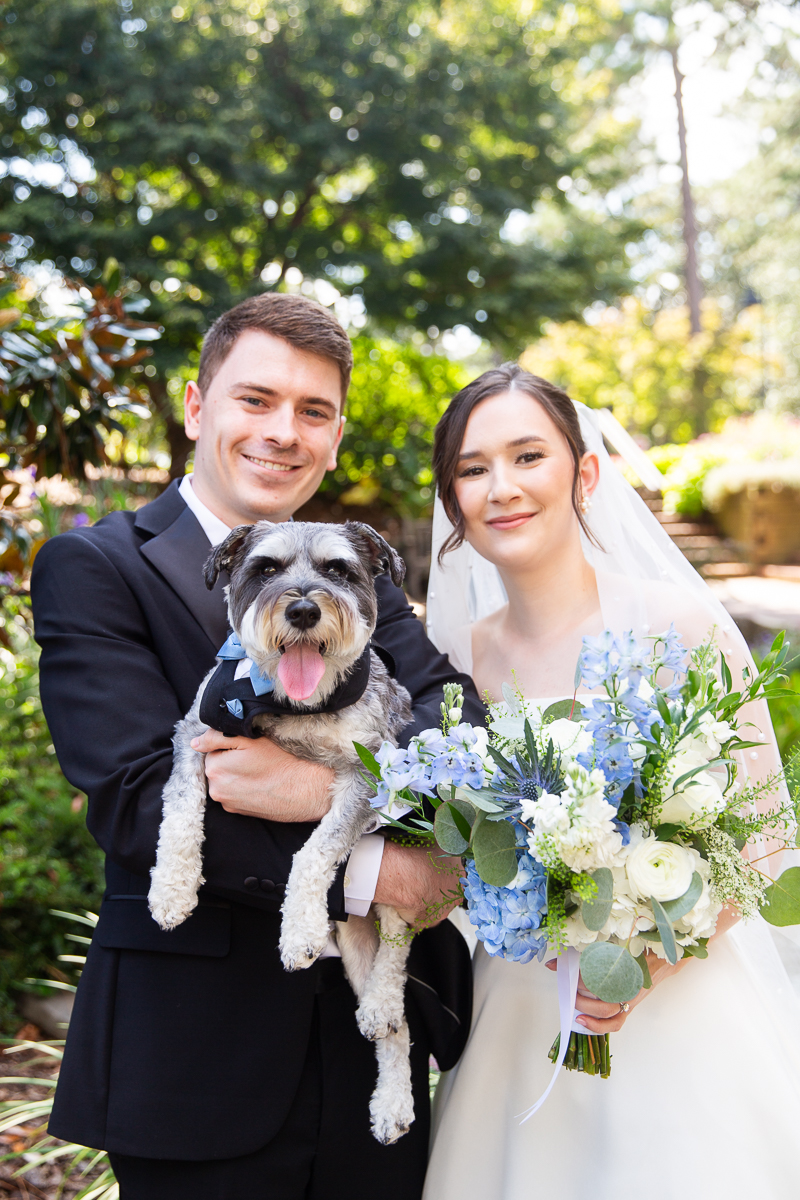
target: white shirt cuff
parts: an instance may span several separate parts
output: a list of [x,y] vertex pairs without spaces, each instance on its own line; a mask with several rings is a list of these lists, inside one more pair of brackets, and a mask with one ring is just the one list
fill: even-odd
[[347,864],[344,882],[344,891],[345,911],[349,914],[364,917],[368,912],[374,898],[384,850],[385,840],[380,834],[369,834],[362,837],[353,849]]

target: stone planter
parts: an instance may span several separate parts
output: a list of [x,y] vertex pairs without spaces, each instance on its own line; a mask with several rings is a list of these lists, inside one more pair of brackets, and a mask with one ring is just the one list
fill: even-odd
[[777,484],[769,486],[754,487],[726,496],[719,511],[715,515],[715,521],[724,535],[733,540],[744,557],[753,564],[780,564],[800,560],[800,491]]

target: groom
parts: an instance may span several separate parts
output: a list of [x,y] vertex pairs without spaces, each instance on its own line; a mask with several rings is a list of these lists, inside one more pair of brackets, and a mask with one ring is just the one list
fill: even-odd
[[[335,466],[353,357],[348,337],[328,310],[301,297],[267,293],[247,300],[218,319],[204,340],[197,384],[188,384],[185,400],[186,431],[196,443],[194,473],[136,512],[123,511],[47,542],[37,557],[31,582],[44,708],[64,773],[89,796],[88,826],[106,853],[106,891],[75,1004],[49,1131],[58,1137],[108,1150],[124,1200],[410,1200],[421,1195],[428,1141],[427,1067],[432,1052],[442,1067],[452,1067],[464,1046],[470,1018],[470,970],[464,942],[449,921],[421,933],[412,943],[407,993],[416,1115],[411,1131],[393,1146],[380,1146],[369,1134],[368,1102],[376,1077],[373,1048],[356,1030],[355,1003],[334,944],[309,970],[286,973],[277,954],[280,908],[292,858],[329,807],[329,769],[293,758],[266,739],[225,738],[211,730],[200,739],[209,784],[200,903],[184,925],[164,933],[150,917],[146,900],[160,822],[162,789],[171,771],[171,736],[226,637],[224,578],[208,593],[201,572],[210,549],[240,523],[289,520]],[[399,846],[373,834],[359,843],[328,894],[331,918],[366,913],[372,900],[423,913],[454,885],[424,850]],[[466,689],[465,719],[482,720],[475,690],[428,641],[401,592],[383,576],[376,580],[380,606],[376,640],[395,658],[398,680],[411,692],[414,718],[401,739],[438,722],[443,683],[457,679]]]

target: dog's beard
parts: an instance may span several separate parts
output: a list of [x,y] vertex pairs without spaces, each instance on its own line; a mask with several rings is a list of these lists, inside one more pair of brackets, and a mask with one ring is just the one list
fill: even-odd
[[281,692],[294,703],[317,703],[323,701],[334,689],[364,650],[372,631],[350,596],[333,596],[323,588],[303,593],[320,607],[321,617],[313,629],[299,630],[286,619],[285,610],[299,594],[289,590],[271,604],[262,596],[252,603],[242,618],[239,637],[247,653],[261,672],[273,680],[278,698]]

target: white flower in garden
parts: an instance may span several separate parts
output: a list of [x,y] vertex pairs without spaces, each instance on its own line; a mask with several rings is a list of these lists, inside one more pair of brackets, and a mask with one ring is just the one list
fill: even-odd
[[689,887],[695,867],[693,854],[683,847],[671,842],[661,842],[653,834],[629,848],[624,861],[628,880],[635,895],[644,899],[652,897],[662,902],[676,899],[684,894]]
[[[678,791],[673,791],[668,783],[658,818],[663,823],[674,823],[683,824],[692,829],[699,830],[713,823],[717,816],[726,806],[726,799],[718,782],[711,772],[703,770],[698,772],[679,785]],[[701,764],[687,761],[696,756],[680,755],[670,766],[670,778],[675,781],[685,772]]]
[[555,750],[562,755],[562,764],[565,768],[571,762],[580,754],[590,749],[592,745],[592,737],[582,722],[571,721],[566,718],[560,718],[541,727],[540,734],[542,749],[546,751],[547,743],[552,740]]
[[536,827],[527,840],[532,852],[542,863],[559,859],[574,871],[587,871],[614,864],[622,846],[622,837],[614,825],[617,811],[604,797],[605,777],[601,770],[589,771],[573,761],[566,769],[567,786],[561,796],[544,795],[526,807]]

